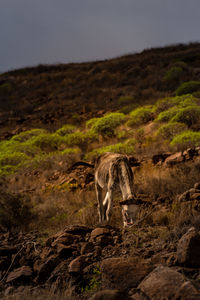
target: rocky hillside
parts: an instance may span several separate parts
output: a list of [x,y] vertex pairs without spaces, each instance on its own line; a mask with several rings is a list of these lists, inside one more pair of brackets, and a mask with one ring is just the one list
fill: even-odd
[[[76,64],[45,66],[15,70],[0,75],[0,299],[61,299],[65,300],[82,299],[100,300],[132,299],[136,300],[161,299],[200,299],[200,128],[200,43],[186,45],[179,45],[146,50],[138,54],[133,54],[105,61]],[[124,229],[122,225],[121,209],[119,203],[121,195],[116,192],[113,203],[113,213],[109,224],[99,224],[94,183],[94,161],[98,155],[110,151],[132,156],[135,194],[139,201],[139,212],[135,224],[131,227]]]
[[57,129],[67,122],[74,124],[80,124],[86,120],[104,113],[108,111],[119,109],[118,99],[122,96],[131,96],[133,99],[132,104],[154,103],[158,99],[167,96],[173,96],[175,91],[181,82],[185,82],[191,80],[199,80],[200,76],[200,44],[196,44],[171,46],[162,48],[150,49],[137,54],[132,54],[109,60],[77,64],[55,65],[40,65],[37,67],[20,69],[5,73],[0,75],[0,138],[4,139],[22,131],[34,128],[43,128],[51,130]]

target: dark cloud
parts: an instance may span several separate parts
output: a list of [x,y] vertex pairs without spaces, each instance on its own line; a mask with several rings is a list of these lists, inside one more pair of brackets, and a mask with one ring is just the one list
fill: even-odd
[[72,62],[101,59],[108,58],[132,52],[139,51],[146,48],[174,43],[196,41],[200,41],[200,20],[199,16],[200,8],[200,0],[194,0],[87,0],[13,0],[1,0],[0,19],[0,71],[43,63]]

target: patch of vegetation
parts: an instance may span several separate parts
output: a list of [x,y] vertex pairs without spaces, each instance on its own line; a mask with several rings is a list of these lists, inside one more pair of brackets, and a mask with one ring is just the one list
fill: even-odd
[[181,74],[184,72],[182,68],[183,67],[178,66],[174,66],[172,67],[165,73],[164,78],[165,81],[175,81],[179,79]]
[[98,134],[104,137],[105,138],[107,138],[115,136],[115,130],[119,125],[123,123],[126,117],[125,116],[123,113],[115,112],[113,113],[109,113],[105,115],[101,118],[99,118],[92,124],[91,129],[95,134]]
[[57,134],[61,136],[64,136],[68,134],[72,133],[76,131],[76,126],[70,124],[66,124],[64,125],[59,129],[56,131],[56,135]]
[[134,110],[130,113],[128,123],[127,121],[127,126],[131,126],[130,127],[137,125],[145,124],[152,120],[153,119],[153,115],[152,108],[151,106],[143,106],[145,107],[140,107]]
[[194,95],[188,94],[186,95],[179,96],[173,97],[167,97],[163,99],[157,101],[153,107],[153,111],[156,113],[160,113],[169,109],[175,106],[185,107],[189,105],[194,105],[198,103],[198,99],[193,96]]
[[196,132],[189,130],[188,130],[179,134],[174,137],[170,144],[173,147],[175,147],[179,149],[183,150],[188,147],[197,146],[199,146],[200,144],[200,132]]
[[111,152],[125,154],[129,155],[134,153],[135,150],[135,146],[137,142],[134,138],[132,138],[123,143],[119,143],[106,146],[99,148],[96,149],[89,153],[85,155],[85,159],[91,159],[97,156],[107,152]]
[[32,207],[30,205],[30,199],[26,198],[22,195],[20,194],[14,195],[10,193],[7,191],[1,189],[0,192],[0,225],[7,229],[8,230],[10,230],[17,227],[21,228],[25,228],[27,229],[28,224],[29,224],[33,217],[32,211]]
[[200,91],[200,81],[187,81],[189,82],[185,82],[180,85],[176,91],[176,95],[179,96],[185,94],[193,93],[199,91]]
[[187,125],[177,122],[173,122],[175,123],[170,123],[162,125],[158,130],[157,132],[157,136],[159,136],[166,140],[170,140],[176,135],[182,132],[187,130],[188,129]]
[[167,122],[171,120],[179,111],[179,108],[177,107],[172,107],[168,109],[163,111],[159,114],[155,120],[157,122]]
[[171,118],[171,122],[178,122],[186,124],[188,127],[192,127],[193,125],[198,124],[200,125],[200,106],[194,105],[193,106],[189,106],[179,109],[179,111],[177,111],[176,115],[175,115]]
[[26,141],[32,138],[40,135],[48,133],[47,132],[47,131],[43,129],[36,129],[38,128],[22,132],[18,134],[13,136],[11,139],[11,141],[25,142]]
[[96,267],[94,267],[93,272],[92,278],[88,281],[83,283],[82,284],[80,288],[80,292],[88,292],[94,290],[95,290],[100,286],[101,282],[101,270],[99,265],[96,265]]
[[118,105],[121,106],[128,105],[132,104],[134,100],[133,96],[121,96],[118,100]]

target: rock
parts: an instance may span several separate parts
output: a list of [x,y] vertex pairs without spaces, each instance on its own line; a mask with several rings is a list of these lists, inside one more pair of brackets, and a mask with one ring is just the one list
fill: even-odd
[[177,248],[177,259],[180,264],[183,264],[187,266],[196,267],[200,267],[200,237],[199,233],[197,233],[195,228],[191,227],[181,238],[178,243]]
[[90,242],[86,242],[88,243],[83,244],[81,248],[81,255],[88,253],[90,253],[94,251],[94,247],[95,247],[94,243]]
[[186,149],[183,153],[183,155],[186,161],[189,160],[193,159],[195,157],[193,156],[198,156],[198,151],[196,149],[192,148],[190,148]]
[[57,247],[57,253],[58,253],[60,258],[68,258],[72,256],[74,251],[78,250],[76,249],[78,248],[74,245],[68,246],[66,246],[62,244],[58,244]]
[[174,298],[172,299],[175,300],[200,300],[200,293],[196,288],[190,281],[187,281],[183,283],[176,293]]
[[164,153],[153,155],[152,160],[153,164],[155,165],[161,162],[162,164],[166,159],[166,158],[170,156],[172,154],[169,152],[165,153]]
[[118,289],[124,289],[132,287],[136,287],[141,280],[145,276],[151,271],[151,266],[143,260],[142,259],[120,258],[109,258],[107,259],[106,259],[101,262],[102,282],[103,287],[107,288]]
[[10,296],[9,295],[13,294],[14,290],[15,289],[11,286],[10,286],[7,288],[6,289],[4,292],[5,299],[6,298]]
[[108,228],[107,228],[102,227],[94,229],[91,233],[90,242],[94,242],[94,243],[103,247],[109,244],[112,244],[113,242],[113,238],[111,232]]
[[14,247],[4,246],[6,247],[0,247],[0,256],[9,256],[17,252],[17,249]]
[[200,191],[200,182],[198,182],[194,184],[194,188],[197,189],[199,189]]
[[200,193],[199,192],[197,193],[193,193],[190,198],[192,199],[190,200],[200,200]]
[[103,291],[99,291],[92,296],[92,297],[88,299],[90,300],[131,300],[131,298],[118,290],[101,290]]
[[45,261],[43,262],[39,268],[39,270],[37,280],[40,283],[44,283],[49,277],[56,266],[60,263],[60,259],[58,255],[52,255]]
[[85,259],[87,258],[83,255],[81,256],[80,256],[70,262],[68,269],[70,274],[77,274],[82,273],[82,271],[84,268],[86,264]]
[[91,233],[91,240],[95,240],[95,238],[101,235],[109,235],[111,234],[109,229],[107,228],[102,227],[94,229]]
[[172,270],[171,268],[162,266],[159,266],[151,272],[138,286],[140,290],[146,294],[149,298],[153,300],[168,299],[172,299],[175,294],[177,290],[184,282],[184,276],[176,271]]
[[79,236],[78,235],[74,235],[66,232],[62,232],[52,243],[51,245],[52,247],[56,247],[57,244],[62,244],[68,246],[72,244],[73,244],[79,240]]
[[182,194],[178,196],[178,202],[189,201],[190,199],[190,193],[191,192],[187,191]]
[[174,154],[167,157],[164,163],[164,164],[168,166],[172,166],[176,164],[184,161],[184,155],[183,157],[182,152],[178,152]]
[[21,267],[16,269],[11,272],[8,276],[6,281],[7,283],[16,282],[25,282],[29,281],[32,275],[32,271],[30,267],[28,266],[23,266]]

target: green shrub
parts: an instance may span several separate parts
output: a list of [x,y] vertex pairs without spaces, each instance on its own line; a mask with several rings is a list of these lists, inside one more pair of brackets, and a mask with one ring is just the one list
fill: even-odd
[[146,106],[142,107],[140,107],[134,110],[130,113],[130,117],[127,123],[128,126],[133,126],[137,125],[144,124],[152,120],[153,118],[153,116],[152,107]]
[[65,124],[67,125],[64,125],[59,129],[56,131],[56,135],[57,134],[61,136],[64,136],[68,134],[72,133],[76,131],[76,127],[75,126],[70,124]]
[[102,147],[94,150],[91,152],[87,154],[86,153],[85,159],[91,159],[97,156],[107,152],[111,152],[125,154],[129,155],[133,153],[135,150],[135,146],[137,142],[135,139],[130,139],[123,143],[119,143]]
[[91,131],[85,132],[78,131],[70,134],[68,134],[65,138],[65,143],[69,146],[79,146],[82,151],[86,151],[90,143],[91,143],[97,140],[98,137],[97,136],[94,132],[90,130]]
[[33,146],[39,147],[42,151],[48,152],[52,152],[58,150],[59,146],[64,142],[64,138],[57,134],[43,133],[45,134],[41,134],[33,138],[32,138],[31,142]]
[[99,120],[99,118],[91,118],[93,119],[89,119],[86,123],[86,128],[90,128],[94,125],[97,120]]
[[175,122],[173,123],[169,123],[162,126],[158,129],[157,134],[159,136],[163,138],[164,139],[170,140],[176,135],[182,132],[187,130],[188,129],[186,125],[182,123]]
[[25,131],[13,136],[11,139],[11,141],[25,142],[26,141],[36,136],[43,135],[41,134],[45,134],[47,133],[46,130],[42,129],[33,129],[31,130]]
[[174,81],[179,79],[181,74],[183,73],[183,69],[179,66],[174,66],[172,67],[165,73],[164,78],[165,81]]
[[190,127],[196,124],[200,124],[200,106],[194,105],[193,106],[189,106],[179,109],[175,115],[171,118],[171,122],[178,122],[186,124],[189,128]]
[[0,153],[0,167],[3,166],[9,165],[14,166],[20,165],[20,164],[30,158],[26,155],[22,153],[15,152],[13,153]]
[[152,110],[156,113],[160,113],[171,108],[176,106],[185,107],[189,105],[193,105],[197,104],[199,100],[192,95],[191,94],[187,94],[187,95],[178,96],[174,97],[168,97],[157,101],[154,106]]
[[115,135],[115,130],[125,119],[125,115],[121,113],[117,112],[113,112],[115,113],[109,113],[105,115],[101,118],[99,118],[95,121],[91,127],[91,129],[95,134],[99,134],[106,138],[107,137],[111,137]]
[[194,132],[190,130],[187,130],[175,136],[171,142],[170,145],[179,149],[185,149],[186,147],[190,147],[199,146],[200,144],[200,132]]
[[176,91],[176,95],[179,96],[184,94],[188,94],[193,93],[199,91],[200,91],[200,81],[187,81],[189,82],[185,82],[180,85]]
[[159,114],[155,120],[157,122],[167,122],[171,120],[177,113],[179,110],[179,108],[177,107],[172,107],[167,110],[163,111]]

